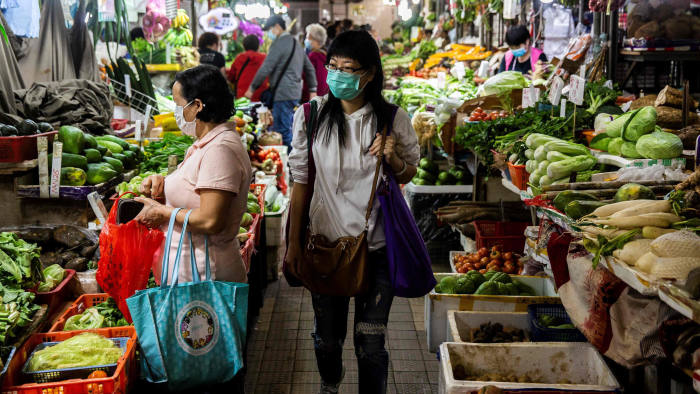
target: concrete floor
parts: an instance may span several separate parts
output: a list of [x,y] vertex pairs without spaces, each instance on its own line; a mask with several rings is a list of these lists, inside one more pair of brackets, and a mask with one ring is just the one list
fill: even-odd
[[[248,346],[248,371],[246,379],[246,394],[317,394],[320,386],[320,377],[318,373],[311,334],[313,327],[313,312],[310,294],[306,289],[291,287],[282,277],[267,288],[265,301]],[[421,393],[426,394],[437,393],[438,373],[438,363],[436,355],[427,351],[426,336],[424,324],[424,298],[412,299],[396,298],[392,307],[388,329],[387,346],[390,356],[388,393],[405,394]],[[343,358],[346,371],[345,378],[340,390],[340,394],[358,394],[357,375],[357,366],[352,343],[352,324],[354,305],[352,300],[348,320],[348,338],[345,343]]]

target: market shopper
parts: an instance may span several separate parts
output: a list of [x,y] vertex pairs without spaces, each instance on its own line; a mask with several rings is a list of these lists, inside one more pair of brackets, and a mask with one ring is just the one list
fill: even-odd
[[[239,54],[235,59],[227,74],[227,78],[235,87],[235,92],[236,98],[243,97],[250,86],[257,72],[262,65],[266,57],[265,54],[258,52],[260,41],[257,35],[251,34],[244,37],[242,42],[245,52]],[[255,91],[251,99],[254,102],[258,102],[263,91],[270,87],[266,79]]]
[[528,29],[522,25],[517,25],[509,28],[506,34],[506,42],[510,49],[503,58],[500,65],[499,72],[508,71],[518,71],[524,74],[535,72],[538,61],[546,63],[547,59],[543,51],[532,46],[532,41]]
[[[327,33],[325,28],[319,24],[311,24],[306,27],[306,37],[304,41],[305,47],[308,52],[308,57],[315,69],[317,85],[317,95],[322,96],[328,94],[328,86],[326,82],[327,71],[325,67],[326,63],[326,52],[324,48],[327,38]],[[302,97],[302,102],[308,102],[310,98],[308,85],[305,79]]]
[[219,69],[224,76],[226,75],[225,64],[225,58],[221,52],[222,48],[221,40],[217,34],[209,32],[205,32],[198,38],[198,51],[200,55],[200,64],[210,64]]
[[[286,23],[280,15],[273,15],[266,22],[264,28],[268,37],[273,40],[265,60],[255,76],[245,95],[249,99],[253,97],[254,93],[269,76],[270,87],[268,104],[272,104],[273,125],[272,129],[282,135],[284,144],[291,149],[292,133],[292,122],[294,110],[302,96],[302,81],[301,77],[303,72],[307,81],[311,98],[316,97],[317,83],[314,68],[306,54],[302,45],[286,31]],[[265,100],[265,93],[262,98]]]
[[[319,109],[312,149],[314,158],[315,183],[308,186],[309,172],[307,134],[304,107],[295,113],[293,148],[289,161],[295,183],[292,189],[290,227],[286,264],[306,264],[301,259],[305,229],[303,225],[307,191],[313,190],[309,211],[310,229],[332,241],[348,235],[354,237],[365,229],[365,217],[382,139],[379,133],[389,123],[393,109],[381,96],[384,80],[379,50],[375,41],[367,31],[350,31],[338,35],[329,48],[328,76],[329,94],[316,99]],[[394,292],[389,276],[383,225],[378,205],[374,204],[368,224],[369,266],[369,291],[355,298],[354,343],[358,363],[359,393],[368,394],[386,393],[389,358],[385,345],[386,330]],[[315,354],[322,381],[320,394],[336,394],[344,376],[342,361],[343,345],[346,335],[349,297],[311,294],[315,317]],[[407,113],[399,108],[394,118],[391,135],[386,138],[383,171],[393,170],[399,183],[408,182],[415,174],[419,156],[417,138]]]

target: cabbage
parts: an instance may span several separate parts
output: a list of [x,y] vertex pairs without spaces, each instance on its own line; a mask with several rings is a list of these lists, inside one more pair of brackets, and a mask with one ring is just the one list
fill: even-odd
[[655,108],[651,106],[647,106],[639,109],[633,116],[622,132],[622,136],[626,141],[636,142],[640,137],[653,131],[656,125],[657,112]]
[[620,156],[621,154],[621,148],[624,141],[621,137],[617,137],[615,138],[611,138],[610,142],[608,143],[607,150],[610,153],[614,155]]
[[661,131],[657,131],[640,137],[636,144],[636,150],[642,156],[649,159],[667,159],[679,157],[681,156],[683,149],[683,144],[680,138],[674,134]]
[[48,292],[52,290],[62,282],[64,278],[65,274],[65,270],[58,264],[54,264],[42,270],[45,278],[44,282],[40,282],[40,283],[37,289],[38,292]]
[[482,86],[481,96],[498,95],[505,93],[509,93],[515,89],[522,89],[529,86],[529,82],[525,78],[522,73],[515,71],[504,71],[486,80]]
[[600,132],[605,131],[607,125],[614,120],[614,117],[611,115],[603,113],[599,113],[596,117],[594,121],[594,128],[596,132]]
[[612,138],[622,137],[622,131],[625,124],[634,111],[633,112],[629,112],[619,116],[612,121],[608,123],[605,129],[605,133]]
[[68,339],[55,345],[45,348],[34,353],[29,361],[28,372],[52,370],[70,368],[75,368],[115,364],[123,354],[123,349],[119,348],[113,341],[109,339],[94,333],[84,333]]
[[621,153],[623,157],[636,159],[637,158],[642,158],[642,157],[637,151],[635,147],[635,143],[626,141],[622,144],[621,149]]
[[105,318],[94,306],[85,310],[83,313],[72,316],[67,319],[63,329],[65,331],[93,329],[102,328]]

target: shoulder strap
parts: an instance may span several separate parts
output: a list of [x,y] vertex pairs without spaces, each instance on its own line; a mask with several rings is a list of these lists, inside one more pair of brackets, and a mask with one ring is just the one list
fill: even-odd
[[505,71],[509,71],[511,63],[513,60],[513,55],[509,50],[505,55]]
[[274,101],[276,90],[284,75],[284,74],[288,68],[289,64],[295,53],[296,49],[296,39],[292,38],[293,42],[293,45],[290,54],[280,72],[279,78],[277,80],[276,84],[272,87],[271,92],[272,100]]
[[533,72],[535,71],[537,63],[541,54],[543,53],[543,51],[537,48],[533,47],[531,47],[531,53],[530,58],[531,68]]
[[237,83],[240,79],[244,70],[251,60],[251,59],[252,58],[248,57],[241,68],[235,81]]
[[367,231],[369,226],[369,219],[370,219],[376,192],[378,183],[380,169],[384,160],[384,150],[385,146],[386,138],[389,133],[389,129],[393,128],[393,122],[397,110],[397,106],[392,106],[388,124],[384,126],[381,139],[380,155],[378,158],[375,170],[372,188],[366,213],[365,217],[366,221],[365,226],[365,231]]

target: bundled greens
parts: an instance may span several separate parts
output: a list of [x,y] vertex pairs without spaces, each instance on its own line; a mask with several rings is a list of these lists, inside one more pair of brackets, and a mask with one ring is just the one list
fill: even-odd
[[168,167],[168,157],[172,155],[177,156],[179,163],[183,160],[187,149],[192,145],[193,141],[191,137],[184,135],[178,136],[166,133],[163,139],[160,141],[150,143],[144,147],[144,153],[147,160],[141,163],[140,168],[141,172],[149,171],[153,171],[157,172],[166,171]]
[[30,324],[35,313],[39,310],[39,306],[33,303],[35,298],[35,294],[18,289],[2,288],[2,304],[0,304],[0,344],[7,344],[11,342],[10,340],[17,337],[22,329]]
[[0,233],[0,283],[4,286],[23,288],[32,288],[44,278],[39,259],[40,253],[40,247],[34,244],[31,244],[19,238],[15,233],[9,232]]
[[584,98],[584,104],[588,107],[587,112],[595,115],[602,106],[610,105],[614,105],[616,99],[621,92],[609,88],[600,82],[590,82],[585,85]]
[[37,289],[38,292],[48,292],[52,290],[62,282],[65,276],[65,270],[58,264],[54,264],[42,270],[45,278],[39,285]]
[[96,366],[115,364],[123,354],[123,349],[119,348],[113,341],[97,334],[91,333],[84,333],[68,339],[55,345],[45,348],[35,352],[29,361],[28,369],[30,372]]
[[74,315],[67,319],[63,329],[65,331],[92,329],[107,327],[119,327],[129,325],[113,299],[109,298],[108,300],[87,309],[81,314]]

